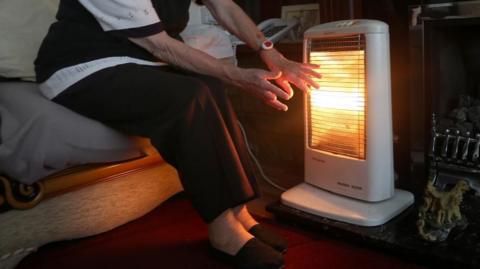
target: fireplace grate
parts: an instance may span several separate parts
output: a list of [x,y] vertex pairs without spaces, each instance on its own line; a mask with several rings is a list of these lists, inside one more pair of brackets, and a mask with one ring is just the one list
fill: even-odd
[[436,116],[432,115],[432,125],[431,146],[429,151],[429,155],[432,161],[446,163],[463,167],[478,168],[478,172],[480,173],[480,132],[473,135],[469,132],[462,133],[459,129],[448,128],[443,131],[439,131],[436,127]]
[[469,181],[471,187],[477,191],[480,191],[480,133],[473,134],[469,131],[462,133],[459,129],[450,128],[440,131],[437,127],[437,116],[432,113],[432,121],[430,147],[428,155],[430,162],[429,166],[431,174],[434,178],[435,185],[443,190],[449,187],[446,185],[453,185],[460,180],[465,180]]

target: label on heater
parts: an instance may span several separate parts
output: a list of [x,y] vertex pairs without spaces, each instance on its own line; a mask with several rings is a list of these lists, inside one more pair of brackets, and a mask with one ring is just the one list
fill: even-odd
[[326,163],[326,161],[322,159],[314,157],[312,157],[312,159],[321,163]]
[[347,183],[341,182],[337,182],[337,184],[343,187],[355,189],[353,190],[362,190],[363,188],[361,186],[351,185]]
[[358,186],[352,185],[351,188],[353,189],[360,190],[364,189],[360,186]]

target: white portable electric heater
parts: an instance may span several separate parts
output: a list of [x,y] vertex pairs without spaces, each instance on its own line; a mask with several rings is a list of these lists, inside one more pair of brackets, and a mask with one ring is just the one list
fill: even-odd
[[317,82],[321,85],[305,95],[305,182],[283,193],[281,199],[283,204],[306,212],[349,223],[364,226],[374,226],[383,224],[411,205],[414,199],[412,193],[394,188],[392,122],[389,41],[388,25],[380,21],[368,20],[346,20],[317,25],[307,30],[304,35],[304,62],[321,65],[318,71],[323,75]]

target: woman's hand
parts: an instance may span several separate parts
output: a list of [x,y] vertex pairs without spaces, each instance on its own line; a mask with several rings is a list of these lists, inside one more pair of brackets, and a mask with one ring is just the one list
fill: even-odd
[[218,60],[201,51],[192,48],[168,36],[165,32],[164,32],[144,38],[131,39],[131,41],[149,51],[160,60],[190,71],[216,77],[228,83],[243,89],[255,96],[263,100],[269,105],[279,110],[285,111],[289,108],[278,99],[288,100],[292,95],[270,81],[279,80],[284,75],[279,71],[271,71],[259,69],[250,69],[240,68],[234,65]]
[[[314,70],[319,68],[318,65],[298,63],[287,59],[276,50],[267,50],[260,53],[262,59],[267,65],[270,71],[259,69],[249,69],[235,68],[233,72],[228,73],[229,82],[245,90],[258,98],[262,99],[269,105],[279,110],[287,111],[288,107],[277,98],[279,97],[284,100],[289,100],[293,95],[293,90],[290,84],[291,83],[304,92],[308,92],[311,87],[318,88],[319,84],[314,80],[322,76]],[[272,83],[273,80],[277,83]]]
[[260,69],[254,69],[234,68],[230,70],[228,77],[229,81],[228,82],[246,91],[256,97],[262,100],[267,104],[279,110],[284,111],[288,110],[288,108],[285,104],[278,100],[279,97],[284,100],[290,99],[291,95],[269,81],[278,80],[283,74],[279,71],[274,72]]
[[293,96],[293,91],[291,87],[291,83],[304,92],[308,92],[311,87],[318,88],[319,84],[314,80],[322,77],[317,71],[314,70],[319,68],[319,65],[299,63],[287,59],[275,49],[265,50],[260,52],[260,56],[265,63],[272,72],[281,72],[281,76],[275,79],[276,83],[289,95],[289,98]]

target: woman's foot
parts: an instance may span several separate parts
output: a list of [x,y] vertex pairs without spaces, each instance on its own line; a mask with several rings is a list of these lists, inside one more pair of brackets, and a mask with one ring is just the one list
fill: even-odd
[[212,246],[216,249],[224,252],[230,255],[234,255],[251,239],[255,237],[246,231],[240,222],[236,219],[232,211],[233,210],[225,210],[221,215],[216,218],[208,225],[209,239]]
[[268,245],[257,239],[245,229],[241,223],[235,217],[232,210],[228,210],[224,212],[208,225],[210,242],[216,253],[232,262],[235,268],[244,269],[278,269],[283,267],[284,263],[284,259],[282,254],[278,252]]
[[235,256],[231,258],[231,259],[236,269],[279,269],[284,267],[284,258],[282,254],[278,252],[268,245],[259,240],[254,237],[243,246]]
[[241,205],[234,208],[233,211],[234,214],[237,219],[249,233],[257,238],[263,242],[269,245],[278,251],[282,253],[286,251],[288,246],[288,243],[286,239],[262,225],[257,222],[250,214],[246,206],[245,205]]
[[286,252],[286,251],[288,247],[288,243],[286,239],[280,235],[274,232],[261,224],[257,224],[248,230],[248,232],[263,242],[267,244],[279,252],[282,253]]
[[259,224],[250,214],[245,204],[236,207],[232,210],[234,215],[236,218],[243,226],[247,231],[251,229],[255,225]]

